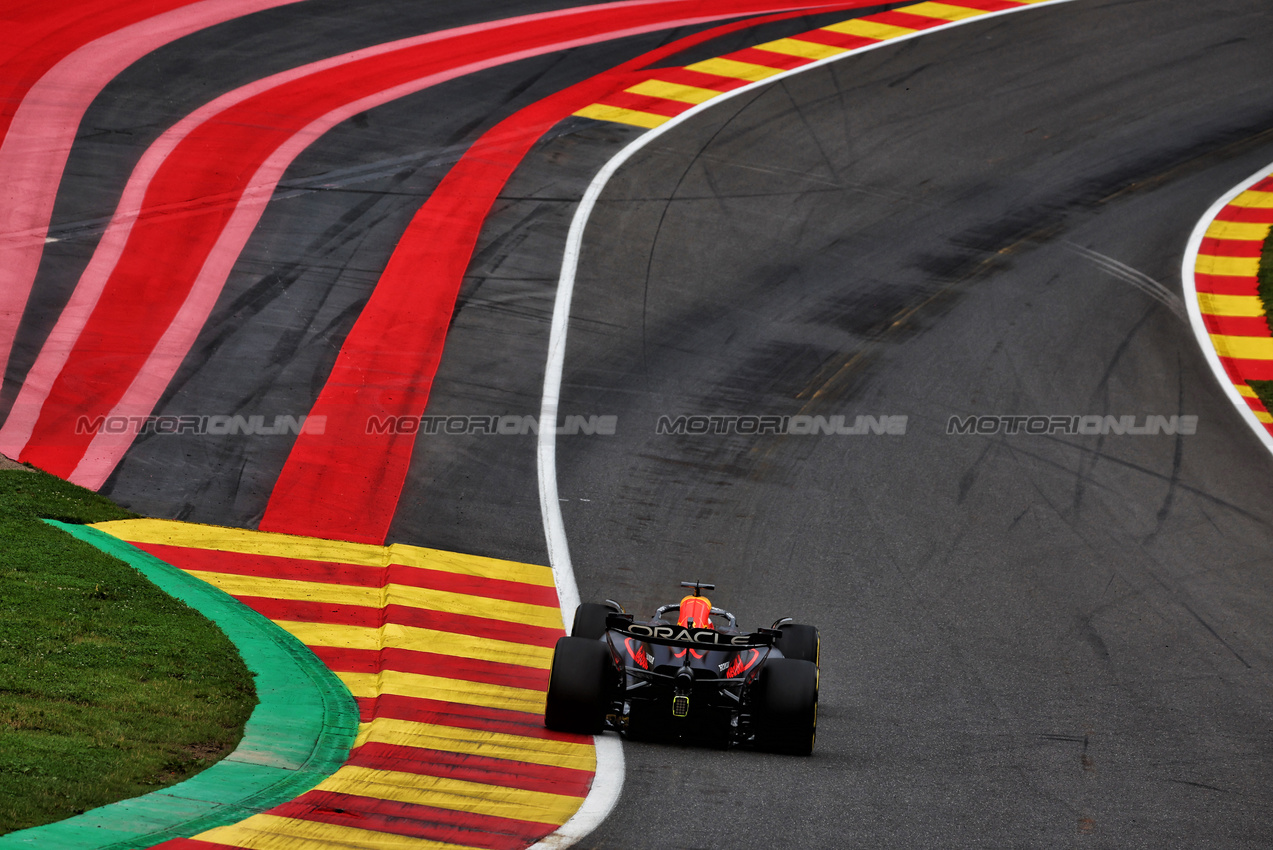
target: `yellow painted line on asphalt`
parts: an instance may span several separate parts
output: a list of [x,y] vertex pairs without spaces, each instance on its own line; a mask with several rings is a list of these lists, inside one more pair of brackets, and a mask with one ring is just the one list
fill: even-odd
[[237,824],[215,828],[194,837],[198,840],[252,850],[365,850],[480,850],[469,845],[462,845],[349,827],[264,814],[257,814]]
[[1237,196],[1234,200],[1229,203],[1229,206],[1248,208],[1258,208],[1262,209],[1273,208],[1273,191],[1267,191],[1249,190]]
[[164,520],[137,519],[97,523],[94,527],[132,543],[167,545],[210,550],[382,568],[392,564],[550,587],[555,585],[550,567],[399,544],[386,547],[239,529]]
[[682,84],[678,84],[652,79],[633,85],[625,90],[630,93],[693,104],[702,103],[720,95],[720,91]]
[[386,548],[369,544],[348,543],[314,538],[163,520],[137,519],[100,523],[93,526],[132,543],[169,545],[229,552],[382,567],[388,563]]
[[330,647],[346,649],[378,650],[384,648],[406,649],[478,660],[512,664],[541,669],[550,669],[553,649],[501,640],[389,623],[379,628],[350,625],[284,621],[274,622],[309,647]]
[[563,795],[419,774],[378,770],[354,766],[345,766],[318,785],[315,790],[369,797],[411,804],[432,806],[457,811],[558,825],[569,819],[579,807],[581,798],[573,795]]
[[350,672],[335,671],[335,675],[343,682],[355,698],[372,698],[385,694],[445,701],[492,708],[507,709],[535,714],[543,714],[546,696],[544,691],[390,670],[383,670],[378,673]]
[[380,608],[384,607],[386,588],[366,587],[289,579],[281,579],[258,576],[216,573],[201,571],[188,571],[190,575],[208,583],[235,597],[252,597]]
[[477,556],[394,543],[389,548],[390,562],[394,564],[440,571],[549,587],[555,586],[551,567]]
[[1235,222],[1216,219],[1210,224],[1205,232],[1205,236],[1215,239],[1264,242],[1269,237],[1271,225],[1266,223]]
[[370,743],[437,750],[588,771],[595,771],[595,748],[591,743],[585,744],[496,732],[477,730],[389,718],[378,718],[360,725],[354,748]]
[[1198,273],[1227,276],[1238,276],[1254,278],[1258,273],[1259,257],[1228,257],[1204,255],[1198,255],[1196,269]]
[[977,9],[961,6],[956,6],[938,2],[922,2],[913,6],[908,6],[897,10],[909,14],[950,21],[955,21],[986,14],[986,10]]
[[[879,40],[885,40],[911,34],[918,30],[862,19],[852,19],[843,22],[827,25],[824,29],[838,33]],[[903,8],[898,10],[904,12],[909,9]]]
[[433,589],[404,585],[390,584],[386,587],[388,603],[511,622],[555,629],[563,629],[561,612],[559,608]]
[[1218,316],[1247,317],[1259,317],[1265,314],[1263,303],[1257,295],[1230,295],[1199,292],[1198,297],[1201,313]]
[[1211,334],[1210,338],[1217,352],[1223,357],[1239,359],[1262,360],[1273,360],[1273,338],[1265,337],[1255,337]]
[[686,66],[686,70],[751,81],[757,81],[783,73],[782,69],[742,62],[718,57],[702,61]]
[[756,45],[756,49],[813,60],[818,60],[837,55],[847,52],[847,48],[843,48],[806,41],[795,38],[784,38],[778,40]]
[[235,597],[255,597],[381,608],[391,604],[557,629],[562,627],[560,609],[550,607],[390,583],[384,587],[362,587],[330,583],[200,571],[188,571],[190,575],[200,579]]
[[661,125],[670,120],[670,116],[664,116],[600,104],[591,104],[572,114],[597,120],[628,124],[648,128],[653,128]]
[[1243,397],[1254,399],[1258,399],[1258,397],[1254,390],[1247,383],[1244,382],[1235,384],[1235,387]]

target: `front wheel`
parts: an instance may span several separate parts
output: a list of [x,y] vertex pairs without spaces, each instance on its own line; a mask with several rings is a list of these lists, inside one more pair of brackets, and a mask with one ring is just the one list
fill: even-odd
[[604,730],[611,699],[614,668],[607,645],[599,640],[580,637],[566,636],[557,641],[554,652],[547,695],[544,720],[547,727],[556,731],[595,734]]
[[818,667],[811,661],[787,658],[775,658],[768,661],[762,669],[757,683],[753,703],[754,742],[757,748],[772,752],[796,755],[809,755],[812,751],[816,734],[819,676]]

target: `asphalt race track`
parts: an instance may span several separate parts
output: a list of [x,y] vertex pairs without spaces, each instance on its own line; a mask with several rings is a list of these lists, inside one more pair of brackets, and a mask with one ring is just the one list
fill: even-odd
[[[603,193],[586,233],[566,352],[562,413],[617,416],[616,434],[558,438],[558,471],[565,525],[583,599],[615,598],[639,613],[675,597],[679,579],[715,581],[714,601],[753,627],[786,615],[822,628],[820,731],[812,758],[625,743],[627,771],[618,808],[580,847],[1269,847],[1273,827],[1273,464],[1210,373],[1184,316],[1179,269],[1190,231],[1215,199],[1273,159],[1273,18],[1266,0],[1073,0],[887,45],[728,99],[661,136],[621,169]],[[309,409],[405,225],[448,168],[482,131],[521,107],[701,27],[629,37],[486,70],[360,113],[321,138],[291,165],[155,414],[301,414]],[[408,35],[552,8],[552,3],[342,3],[312,0],[190,35],[127,70],[93,103],[71,155],[39,274],[0,397],[6,413],[146,145],[197,104],[269,73]],[[640,130],[572,117],[539,140],[498,199],[465,276],[427,408],[428,415],[536,415],[554,293],[569,218],[591,177]],[[532,436],[419,436],[388,541],[546,564]],[[244,527],[259,525],[293,438],[184,435],[143,436],[124,456],[101,491],[143,514]],[[948,434],[952,416],[1197,416],[1196,434]],[[906,416],[905,434],[662,434],[658,420],[692,416]],[[849,16],[841,11],[736,32],[675,58],[677,65]]]
[[[1078,3],[1024,13],[877,50],[728,103],[662,138],[612,180],[591,223],[577,289],[562,408],[617,413],[622,426],[616,439],[580,438],[559,451],[562,496],[582,593],[647,610],[680,578],[716,579],[716,599],[753,624],[789,614],[823,628],[819,745],[809,760],[628,745],[626,795],[590,844],[605,847],[714,846],[737,839],[745,846],[1258,846],[1269,843],[1271,623],[1269,468],[1254,437],[1229,409],[1178,311],[1180,257],[1192,226],[1219,193],[1273,159],[1272,21],[1261,4]],[[1194,436],[947,436],[952,415],[1197,414]],[[906,436],[657,436],[659,415],[907,415]]]

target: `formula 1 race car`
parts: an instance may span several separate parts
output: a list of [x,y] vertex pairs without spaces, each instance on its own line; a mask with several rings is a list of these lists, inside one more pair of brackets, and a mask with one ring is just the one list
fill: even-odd
[[639,623],[616,602],[579,604],[569,636],[560,638],[555,645],[545,711],[545,726],[558,731],[592,734],[611,728],[632,739],[678,741],[724,747],[741,744],[772,752],[807,755],[812,751],[816,731],[820,640],[816,627],[791,623],[788,617],[749,634],[737,628],[735,615],[713,606],[701,592],[715,590],[712,584],[682,581],[681,586],[693,590],[677,604],[663,605],[649,621]]

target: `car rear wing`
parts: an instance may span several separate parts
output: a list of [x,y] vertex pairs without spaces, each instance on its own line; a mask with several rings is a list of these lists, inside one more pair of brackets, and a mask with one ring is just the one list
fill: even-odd
[[755,633],[745,634],[729,634],[706,628],[690,628],[677,625],[634,623],[630,614],[613,613],[608,615],[606,623],[607,629],[648,644],[731,651],[772,646],[781,632],[775,629],[762,628]]

